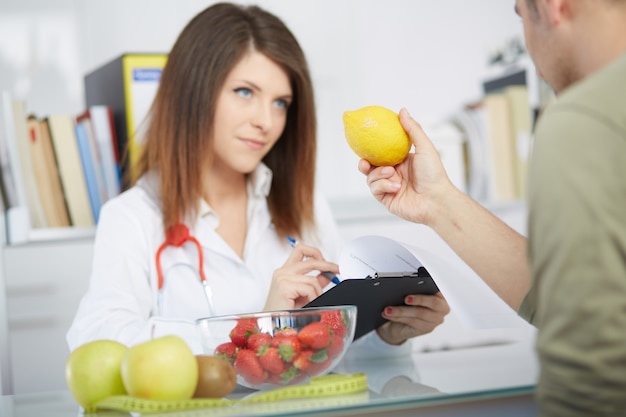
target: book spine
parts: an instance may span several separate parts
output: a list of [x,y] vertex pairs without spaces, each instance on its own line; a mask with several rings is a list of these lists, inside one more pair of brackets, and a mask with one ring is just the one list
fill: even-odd
[[114,131],[111,130],[111,112],[109,106],[94,106],[89,109],[95,139],[101,158],[102,168],[106,192],[105,200],[118,195],[121,190],[121,181],[119,165],[116,159],[114,137]]
[[[8,168],[14,191],[14,199],[6,209],[6,233],[7,243],[12,244],[24,243],[28,241],[28,237],[31,226],[30,216],[26,194],[26,188],[22,171],[17,142],[13,111],[12,96],[7,92],[3,92],[2,97],[2,111],[4,127],[4,137],[6,140],[6,152]],[[7,189],[10,189],[11,184],[9,184]],[[4,176],[6,179],[10,176]]]
[[77,123],[75,127],[77,142],[81,161],[86,184],[93,217],[95,222],[97,223],[102,202],[97,177],[96,166],[94,165],[90,141],[87,130],[87,125],[83,123]]

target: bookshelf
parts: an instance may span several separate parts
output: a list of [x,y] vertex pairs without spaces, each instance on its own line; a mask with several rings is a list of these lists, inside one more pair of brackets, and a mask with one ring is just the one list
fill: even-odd
[[453,115],[449,120],[462,132],[465,141],[468,184],[468,194],[483,204],[494,205],[521,202],[526,200],[527,165],[532,149],[534,124],[542,110],[554,97],[552,92],[545,82],[538,77],[535,67],[527,55],[523,54],[513,62],[503,66],[496,66],[490,69],[482,81],[482,98],[466,105]]

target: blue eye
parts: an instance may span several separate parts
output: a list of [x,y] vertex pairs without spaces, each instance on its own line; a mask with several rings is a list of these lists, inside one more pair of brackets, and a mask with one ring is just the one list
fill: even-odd
[[251,96],[252,94],[252,90],[248,88],[244,87],[241,87],[234,90],[236,93],[242,97],[247,98]]
[[279,99],[275,101],[275,105],[279,108],[283,109],[287,109],[288,108],[290,103],[287,101],[283,99]]

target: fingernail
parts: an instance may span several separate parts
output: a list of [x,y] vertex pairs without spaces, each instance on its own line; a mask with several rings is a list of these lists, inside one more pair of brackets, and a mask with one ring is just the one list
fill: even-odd
[[408,304],[412,304],[414,301],[414,300],[413,296],[408,296],[406,300],[407,305]]
[[385,310],[385,314],[387,315],[391,315],[393,313],[393,309],[391,307],[387,307]]

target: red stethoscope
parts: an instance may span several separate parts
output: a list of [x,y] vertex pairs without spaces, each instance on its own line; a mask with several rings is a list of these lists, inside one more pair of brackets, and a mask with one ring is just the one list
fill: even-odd
[[163,289],[165,278],[162,267],[161,260],[161,256],[164,250],[170,246],[177,247],[181,247],[186,243],[191,242],[196,246],[198,253],[198,264],[197,273],[203,286],[205,295],[208,303],[210,315],[214,317],[215,313],[212,298],[212,292],[203,270],[203,253],[202,248],[198,240],[190,234],[189,229],[185,224],[177,223],[166,230],[165,240],[158,249],[155,257],[157,274],[158,304],[159,315],[163,310]]

